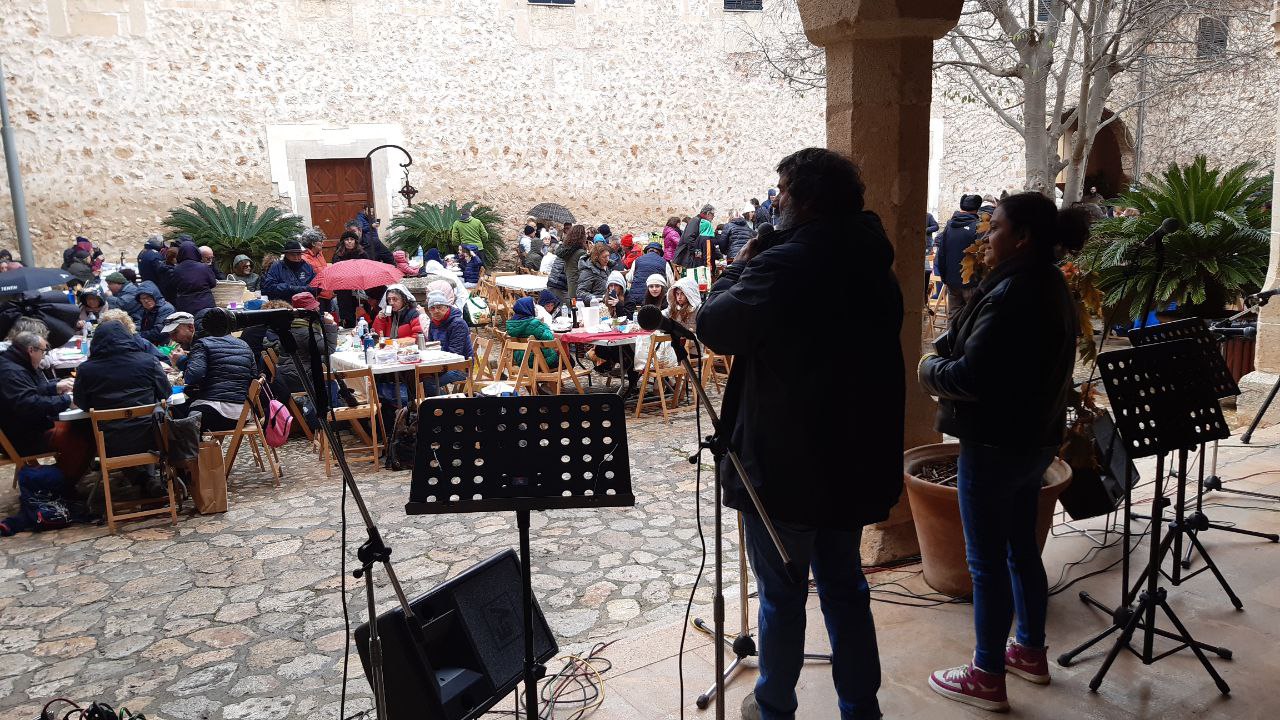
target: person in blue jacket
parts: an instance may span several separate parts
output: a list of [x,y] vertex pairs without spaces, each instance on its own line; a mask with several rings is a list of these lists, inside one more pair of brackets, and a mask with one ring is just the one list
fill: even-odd
[[261,291],[269,299],[290,302],[295,294],[302,292],[309,292],[316,296],[320,289],[309,286],[315,275],[315,270],[303,258],[303,247],[297,239],[285,242],[283,257],[272,265],[261,280]]
[[[469,329],[459,309],[450,304],[447,298],[441,293],[430,293],[427,302],[427,312],[430,321],[427,330],[427,340],[440,342],[442,351],[453,353],[468,358],[472,358],[473,348]],[[434,380],[429,379],[424,381],[424,392],[427,397],[439,394],[439,387],[450,383],[459,382],[466,379],[466,373],[454,370],[442,373]]]
[[478,284],[481,272],[484,266],[483,260],[480,256],[476,246],[469,244],[465,244],[460,247],[460,257],[463,274],[464,288],[473,288]]

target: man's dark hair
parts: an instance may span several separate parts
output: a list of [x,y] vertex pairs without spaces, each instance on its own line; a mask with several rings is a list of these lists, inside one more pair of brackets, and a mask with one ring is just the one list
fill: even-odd
[[971,212],[978,210],[982,204],[982,196],[974,194],[965,194],[960,197],[959,206],[962,211]]
[[812,147],[803,149],[784,158],[776,168],[779,175],[787,178],[787,190],[790,202],[803,211],[815,215],[844,214],[863,210],[865,187],[856,164],[846,157],[829,149]]

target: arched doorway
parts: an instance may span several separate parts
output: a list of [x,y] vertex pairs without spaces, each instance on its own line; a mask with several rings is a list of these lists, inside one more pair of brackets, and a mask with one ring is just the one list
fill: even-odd
[[[1125,123],[1111,111],[1103,109],[1102,122],[1107,124],[1096,134],[1087,162],[1082,193],[1089,194],[1091,187],[1096,187],[1099,194],[1107,198],[1112,198],[1128,190],[1133,179],[1132,174],[1134,166],[1134,140]],[[1064,158],[1076,128],[1072,127],[1065,132],[1060,147],[1060,153]],[[1065,187],[1065,173],[1058,176],[1057,184],[1060,190]]]

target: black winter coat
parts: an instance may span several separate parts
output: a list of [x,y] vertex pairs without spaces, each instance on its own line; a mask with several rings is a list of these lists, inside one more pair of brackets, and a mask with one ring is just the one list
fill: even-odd
[[1064,436],[1067,395],[1072,381],[1078,325],[1072,299],[1061,272],[1049,258],[1026,255],[1002,263],[981,284],[949,331],[935,343],[939,355],[926,359],[919,367],[920,381],[926,390],[940,399],[936,429],[960,439],[999,447],[1025,449],[1059,446]]
[[143,249],[137,257],[139,281],[149,281],[158,283],[160,272],[157,267],[165,265],[165,257],[164,253],[148,247]]
[[[900,336],[903,314],[901,293],[891,267],[894,253],[876,214],[864,211],[850,219],[821,219],[782,232],[782,242],[746,262],[730,265],[697,313],[697,334],[715,352],[734,356],[734,366],[724,393],[723,424],[772,520],[823,528],[852,529],[883,520],[901,495],[905,385]],[[831,330],[823,313],[797,312],[796,298],[804,297],[816,307],[847,306],[842,266],[829,258],[852,253],[861,259],[856,351],[845,356],[850,377],[862,378],[856,393],[832,392],[829,374],[819,366],[804,362],[795,338],[816,338]],[[724,463],[725,505],[751,514],[755,511],[731,463]]]
[[179,249],[179,261],[172,271],[172,293],[164,294],[176,310],[195,314],[201,310],[215,306],[212,291],[218,281],[212,268],[201,261],[199,252],[193,242],[183,242]]
[[737,219],[725,225],[723,229],[722,240],[722,254],[731,259],[757,234],[744,219]]
[[962,262],[965,250],[973,244],[976,238],[979,218],[976,213],[956,211],[941,234],[936,237],[934,269],[952,293],[972,287],[972,282],[965,284],[962,280]]
[[255,358],[249,347],[242,339],[228,336],[202,337],[194,341],[185,367],[184,380],[186,387],[185,394],[192,400],[206,400],[222,402],[242,403],[246,400],[250,383],[259,374]]
[[[79,365],[73,392],[74,400],[78,408],[104,410],[152,404],[170,398],[171,385],[157,359],[151,354],[117,321],[99,324],[92,341],[90,358]],[[102,426],[108,453],[114,455],[139,453],[158,448],[154,423],[149,416],[132,420],[113,421]]]
[[603,268],[590,262],[588,257],[584,255],[579,262],[579,270],[577,280],[577,292],[575,297],[581,300],[585,305],[598,304],[607,291],[607,281],[612,269],[607,267]]
[[58,414],[69,407],[70,399],[57,393],[56,381],[47,379],[38,371],[31,367],[28,352],[14,345],[0,354],[0,427],[18,452],[24,455],[33,454],[48,449],[43,434],[52,428]]

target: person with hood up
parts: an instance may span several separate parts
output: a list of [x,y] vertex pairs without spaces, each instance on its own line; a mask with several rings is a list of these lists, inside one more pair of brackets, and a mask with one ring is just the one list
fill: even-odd
[[112,272],[105,279],[109,295],[106,299],[109,307],[118,308],[123,310],[136,320],[141,308],[138,303],[136,297],[139,287],[129,281],[122,272]]
[[[473,356],[473,348],[469,329],[460,310],[452,305],[443,295],[433,292],[428,295],[427,308],[429,319],[427,330],[427,340],[439,342],[442,351],[453,353],[469,359]],[[459,382],[466,379],[466,373],[459,371],[449,371],[441,374],[433,380],[424,380],[424,391],[428,397],[439,394],[439,387],[450,383]]]
[[536,317],[549,327],[553,324],[557,315],[562,316],[566,322],[569,317],[567,309],[554,292],[548,289],[540,292],[535,310]]
[[691,331],[696,331],[697,314],[702,301],[697,281],[691,277],[684,277],[674,283],[667,292],[667,303],[666,314],[673,320]]
[[543,230],[540,237],[531,241],[531,245],[530,249],[524,256],[521,266],[534,272],[539,272],[544,258],[551,254],[551,234],[548,230]]
[[[862,571],[859,549],[863,526],[884,520],[901,495],[905,381],[900,335],[904,306],[893,268],[893,248],[877,216],[864,208],[864,187],[858,169],[847,157],[823,148],[803,148],[778,164],[777,231],[753,238],[718,280],[697,314],[697,335],[715,353],[734,356],[734,367],[726,387],[720,427],[738,454],[801,578],[792,579],[734,469],[721,468],[725,505],[742,512],[748,557],[759,588],[760,675],[742,707],[742,717],[796,717],[798,707],[795,689],[804,661],[806,603],[812,571],[834,659],[833,678],[841,718],[878,718],[881,678],[869,586]],[[858,352],[846,356],[853,376],[872,379],[861,389],[878,412],[873,422],[849,412],[847,395],[822,391],[825,369],[797,364],[794,337],[821,337],[831,322],[823,313],[795,313],[795,298],[802,297],[820,307],[846,306],[847,287],[840,279],[848,267],[831,259],[855,251],[859,266]],[[831,472],[853,456],[860,458],[857,473]],[[825,715],[814,707],[800,716]]]
[[203,320],[211,309],[205,309],[194,321],[201,330],[201,336],[196,338],[185,358],[184,373],[185,394],[193,400],[186,411],[199,410],[202,416],[201,425],[202,432],[234,430],[248,395],[249,386],[258,373],[257,361],[246,342],[229,334],[212,335]]
[[148,237],[143,249],[137,256],[138,272],[142,281],[158,282],[159,268],[165,265],[165,252],[166,246],[163,236],[156,233]]
[[663,257],[663,246],[656,241],[652,241],[645,246],[643,255],[636,259],[628,276],[630,280],[629,290],[627,294],[628,300],[635,304],[639,304],[644,299],[649,282],[649,278],[653,275],[659,275],[665,278],[664,289],[675,279],[674,273],[670,265]]
[[[506,322],[506,334],[514,340],[522,340],[529,338],[540,341],[552,341],[556,338],[550,327],[537,317],[535,301],[532,297],[521,297],[513,306],[513,317]],[[541,348],[542,356],[548,367],[553,369],[558,366],[559,356],[556,350],[549,348]],[[513,351],[513,361],[519,366],[524,363],[524,353],[520,351]],[[533,366],[531,361],[527,367]]]
[[445,261],[437,248],[433,247],[427,249],[424,253],[424,259],[423,270],[428,274],[441,274],[446,272],[446,266]]
[[214,303],[212,290],[217,284],[217,279],[211,266],[203,262],[198,248],[193,242],[185,241],[178,247],[178,262],[172,271],[172,280],[173,296],[168,298],[176,310],[190,313],[194,315],[201,310],[214,307]]
[[720,250],[730,263],[751,238],[757,234],[744,216],[737,216],[725,225],[720,240]]
[[[621,363],[626,372],[627,382],[624,393],[629,395],[636,392],[640,374],[635,368],[637,349],[633,344],[613,347],[596,347],[593,351],[598,361],[595,370],[607,374],[613,367],[615,363]],[[615,319],[632,316],[637,306],[627,298],[627,283],[621,272],[613,271],[608,277],[603,299],[598,303],[603,305],[611,318]]]
[[80,308],[80,314],[76,328],[81,329],[96,325],[101,314],[107,307],[105,300],[97,290],[85,289],[78,294],[78,304]]
[[243,282],[246,286],[246,290],[250,292],[258,292],[260,287],[260,275],[253,271],[251,259],[247,255],[241,254],[234,257],[232,268],[232,272],[227,279]]
[[169,340],[168,335],[163,329],[170,315],[175,312],[175,308],[165,300],[154,282],[144,281],[138,285],[136,296],[139,308],[138,313],[135,317],[139,335],[157,346],[167,344]]
[[[154,356],[143,347],[124,323],[104,320],[96,330],[90,346],[90,356],[77,369],[73,390],[73,398],[76,406],[83,409],[106,410],[153,404],[170,399],[171,385],[163,368]],[[147,452],[159,448],[153,418],[146,417],[109,423],[103,427],[104,442],[108,453],[114,456]],[[148,498],[163,495],[166,491],[152,465],[138,478],[144,482],[142,489]]]
[[309,286],[316,274],[311,265],[303,259],[304,248],[298,240],[290,240],[285,243],[282,258],[274,263],[263,278],[261,284],[262,293],[269,299],[289,302],[293,296],[300,292],[309,292],[318,295],[320,289]]
[[593,243],[586,255],[582,256],[579,262],[577,298],[586,306],[602,304],[605,295],[608,288],[608,280],[612,271],[607,244]]
[[963,278],[962,263],[966,250],[976,241],[980,219],[978,212],[982,202],[981,196],[967,193],[960,198],[960,210],[955,212],[945,228],[937,237],[935,243],[934,274],[940,277],[948,290],[948,317],[955,317],[964,306],[970,292],[974,286],[974,282],[964,283]]
[[708,248],[715,252],[714,240],[716,232],[713,223],[715,215],[715,208],[709,204],[702,208],[697,218],[691,220],[687,223],[681,236],[680,243],[676,251],[674,259],[679,266],[686,269],[703,266],[709,263],[707,256]]
[[548,275],[548,288],[557,294],[563,302],[571,302],[576,298],[578,285],[581,259],[586,255],[585,238],[585,226],[575,224],[566,235],[564,242],[552,253],[555,257]]
[[414,337],[423,332],[419,309],[412,293],[403,285],[397,284],[388,287],[384,295],[382,309],[372,324],[373,331],[383,337],[394,339]]
[[451,226],[450,237],[452,245],[460,247],[471,244],[478,251],[484,251],[484,242],[487,238],[487,230],[483,222],[472,215],[470,210],[463,210],[458,220]]
[[481,273],[485,266],[478,247],[470,244],[465,244],[460,247],[459,258],[462,265],[462,271],[464,286],[469,289],[478,285]]
[[416,270],[409,265],[406,252],[402,250],[397,250],[393,252],[396,268],[406,277],[415,277],[424,276],[426,273],[420,270]]

